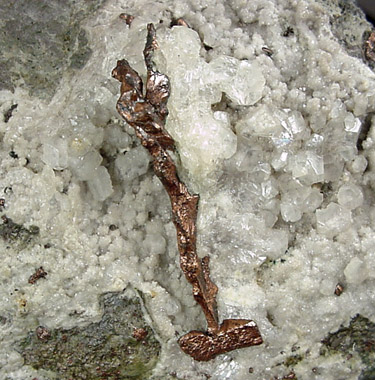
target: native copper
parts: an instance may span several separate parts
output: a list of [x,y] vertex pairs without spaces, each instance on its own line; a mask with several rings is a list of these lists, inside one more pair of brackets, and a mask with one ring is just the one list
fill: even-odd
[[41,278],[45,278],[47,276],[47,272],[42,268],[44,267],[38,267],[40,268],[36,269],[35,273],[29,277],[28,281],[30,284],[34,284]]
[[375,61],[375,32],[373,31],[368,38],[365,43],[365,55],[368,60]]
[[130,26],[134,19],[134,16],[124,13],[121,13],[119,17],[120,19],[124,20],[127,25]]
[[334,293],[336,296],[340,296],[344,290],[344,286],[342,284],[338,283],[335,288]]
[[207,332],[195,331],[190,332],[179,339],[180,346],[184,352],[190,355],[196,360],[207,361],[219,354],[239,348],[262,344],[262,339],[255,321],[244,319],[233,319],[225,320],[220,325],[216,303],[217,286],[210,280],[209,257],[199,258],[196,251],[196,225],[199,195],[190,193],[187,187],[178,177],[176,166],[168,152],[176,150],[174,141],[165,128],[166,118],[168,114],[167,103],[170,93],[170,85],[168,77],[154,69],[152,59],[154,51],[158,48],[155,29],[153,24],[149,24],[146,44],[143,52],[147,71],[146,88],[144,92],[142,78],[129,64],[125,59],[118,61],[116,68],[112,72],[112,76],[121,82],[120,97],[117,103],[117,110],[127,123],[135,129],[135,133],[152,157],[153,170],[164,186],[169,196],[171,203],[173,220],[177,233],[178,248],[180,256],[180,266],[187,279],[192,285],[194,298],[202,308],[207,321]]

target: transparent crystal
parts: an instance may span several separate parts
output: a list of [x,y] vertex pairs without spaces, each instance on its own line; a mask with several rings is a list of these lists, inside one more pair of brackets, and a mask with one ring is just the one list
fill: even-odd
[[90,190],[94,198],[99,201],[103,201],[110,196],[113,192],[112,183],[108,172],[106,168],[101,166],[96,169],[96,174],[92,179],[87,182]]
[[339,204],[344,207],[351,210],[356,208],[362,205],[363,201],[363,195],[362,191],[360,187],[354,184],[343,184],[345,185],[341,186],[339,190],[337,195],[338,201]]
[[52,168],[56,170],[61,170],[65,169],[68,165],[68,148],[66,140],[58,137],[47,140],[43,145],[43,149],[42,160],[48,165]]
[[342,207],[336,203],[331,202],[325,209],[320,209],[316,210],[317,226],[318,231],[324,234],[329,237],[333,237],[347,230],[351,226],[352,220],[350,211]]
[[353,257],[349,263],[344,270],[344,274],[346,279],[348,283],[351,283],[358,284],[364,281],[368,278],[368,271],[366,266],[364,262],[357,257]]
[[315,152],[311,151],[303,152],[305,151],[300,151],[295,155],[291,155],[288,164],[288,169],[292,171],[293,177],[302,180],[307,184],[311,184],[319,182],[323,180],[324,174],[324,168],[323,157],[319,156]]

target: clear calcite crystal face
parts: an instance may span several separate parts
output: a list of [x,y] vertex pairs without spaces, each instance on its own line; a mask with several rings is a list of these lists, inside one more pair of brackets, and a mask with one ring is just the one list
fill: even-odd
[[200,56],[201,42],[197,33],[192,29],[181,26],[177,26],[163,32],[158,39],[160,49],[155,56],[159,71],[167,74],[171,81],[172,91],[168,106],[170,112],[167,123],[167,129],[177,143],[183,167],[187,170],[193,183],[198,184],[210,183],[223,160],[228,159],[237,151],[237,139],[231,128],[226,112],[215,113],[211,108],[213,104],[219,102],[223,93],[236,104],[246,106],[254,104],[261,98],[265,80],[260,68],[255,64],[227,56],[220,56],[208,63]]

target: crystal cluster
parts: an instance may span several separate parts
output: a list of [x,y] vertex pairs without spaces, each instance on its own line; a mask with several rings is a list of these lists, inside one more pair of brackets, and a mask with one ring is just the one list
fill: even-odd
[[237,105],[251,105],[255,103],[261,98],[265,80],[260,68],[254,63],[243,61],[227,56],[220,56],[208,63],[199,55],[201,44],[198,34],[192,29],[182,26],[178,26],[166,31],[160,38],[160,49],[156,60],[159,69],[167,74],[171,81],[173,94],[169,105],[170,113],[167,124],[167,128],[177,143],[183,167],[188,171],[190,177],[196,183],[204,183],[215,177],[215,172],[222,161],[231,157],[237,150],[237,138],[231,128],[228,113],[212,110],[212,105],[220,102],[223,93]]

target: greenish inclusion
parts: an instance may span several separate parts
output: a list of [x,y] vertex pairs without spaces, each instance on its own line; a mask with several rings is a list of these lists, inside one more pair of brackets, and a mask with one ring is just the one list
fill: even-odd
[[18,250],[22,250],[31,242],[33,238],[39,234],[39,227],[33,225],[28,228],[14,222],[11,219],[7,218],[0,226],[0,235],[1,239],[5,241],[5,243],[15,246]]
[[[75,328],[68,330],[59,329],[50,331],[50,338],[43,340],[38,339],[34,332],[29,333],[27,337],[18,343],[17,349],[23,357],[26,365],[29,365],[36,369],[42,369],[55,372],[61,380],[75,379],[80,380],[95,380],[106,379],[110,380],[131,379],[135,380],[148,379],[157,362],[160,351],[160,344],[156,339],[153,332],[145,323],[143,317],[139,300],[134,298],[123,298],[120,293],[108,293],[103,295],[101,301],[104,308],[104,313],[100,322],[91,324],[83,328]],[[145,329],[148,333],[145,339],[138,341],[132,336],[135,327]]]
[[327,355],[331,352],[340,352],[346,355],[357,353],[366,367],[362,372],[358,380],[371,380],[375,378],[375,324],[368,319],[358,314],[351,321],[349,327],[342,327],[334,333],[328,335],[328,337],[323,341],[324,345],[321,351],[322,355]]

